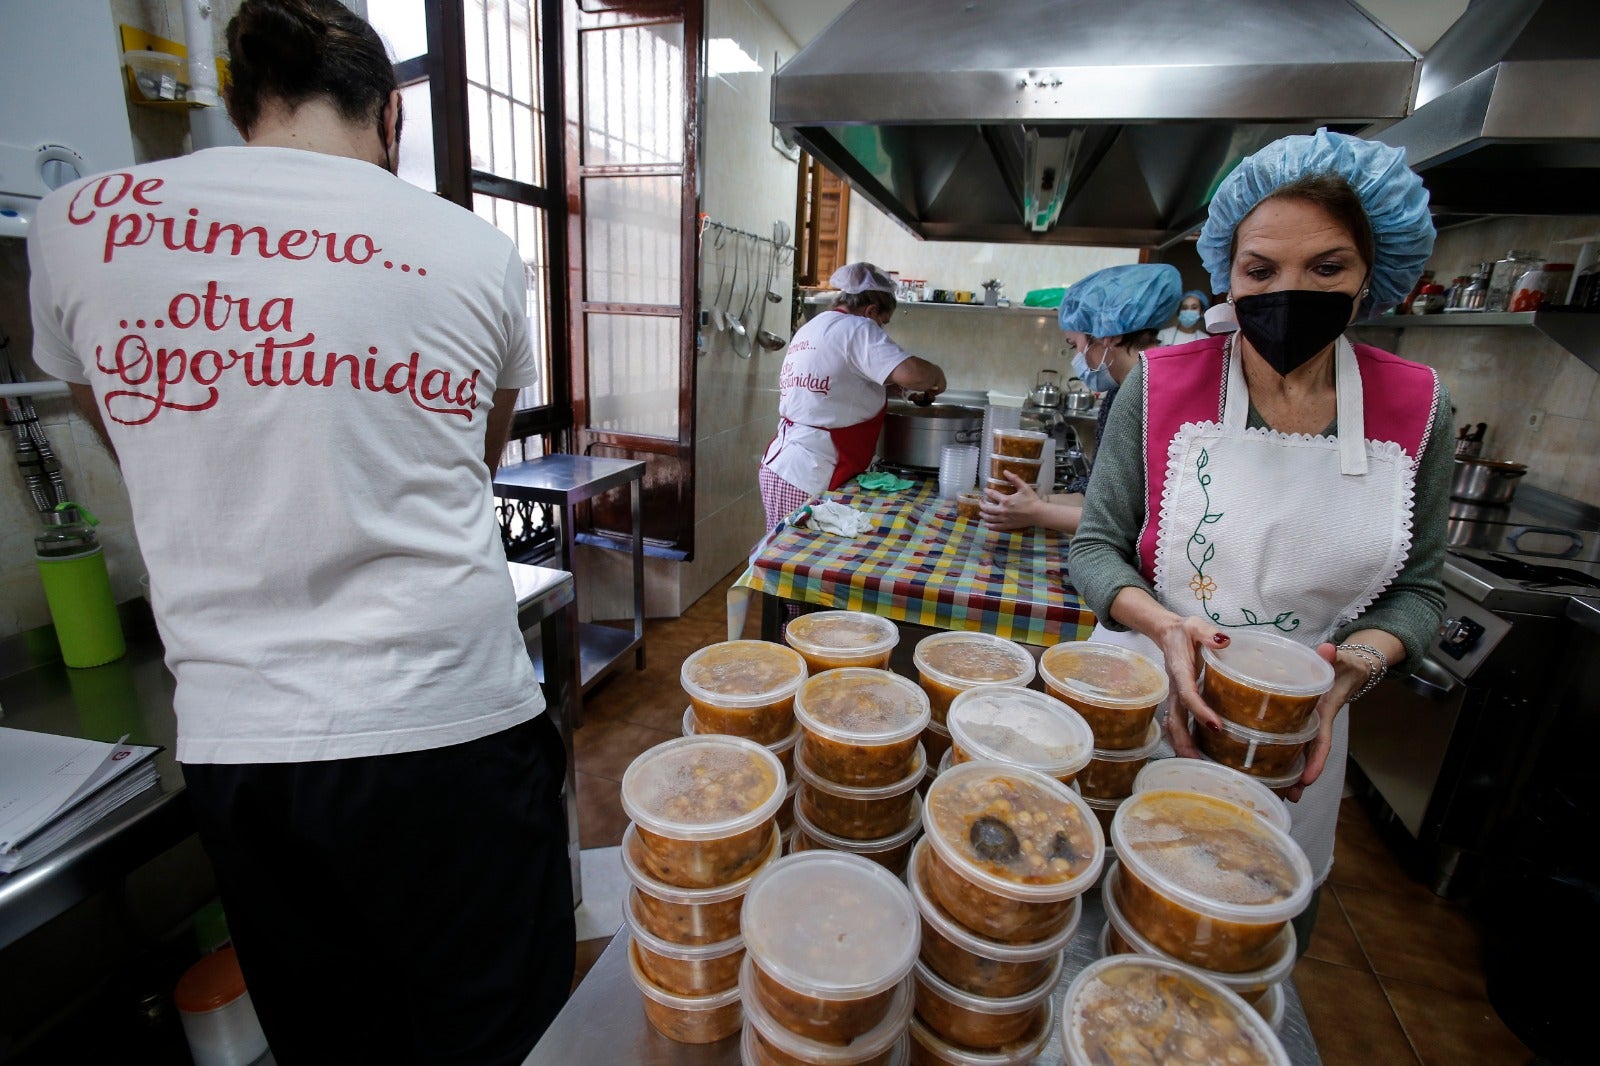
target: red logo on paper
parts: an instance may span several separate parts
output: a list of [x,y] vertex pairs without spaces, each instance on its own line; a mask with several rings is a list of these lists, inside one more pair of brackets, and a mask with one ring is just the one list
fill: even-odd
[[133,753],[130,750],[124,749],[114,753],[112,757],[112,761],[119,761],[127,757]]

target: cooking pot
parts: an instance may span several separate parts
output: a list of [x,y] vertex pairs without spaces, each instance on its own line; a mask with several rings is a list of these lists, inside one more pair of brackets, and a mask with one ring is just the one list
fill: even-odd
[[1527,473],[1527,467],[1521,463],[1465,456],[1455,458],[1450,493],[1452,499],[1481,504],[1505,505],[1510,503],[1515,493],[1518,481]]
[[985,413],[981,409],[953,404],[936,404],[921,406],[899,400],[890,400],[886,413],[878,452],[884,461],[891,464],[935,470],[940,467],[942,448],[952,445],[978,445],[981,441]]
[[1500,547],[1503,541],[1510,512],[1507,506],[1479,504],[1452,501],[1449,507],[1447,526],[1447,545],[1451,547],[1463,547],[1485,549]]

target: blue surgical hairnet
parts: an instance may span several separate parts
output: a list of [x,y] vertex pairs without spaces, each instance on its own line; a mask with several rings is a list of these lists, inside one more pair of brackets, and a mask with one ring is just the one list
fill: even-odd
[[1314,134],[1283,137],[1246,158],[1224,179],[1214,195],[1196,247],[1216,292],[1230,291],[1231,246],[1237,226],[1268,194],[1305,175],[1324,173],[1345,178],[1359,197],[1371,226],[1375,246],[1369,294],[1362,303],[1363,314],[1382,311],[1408,294],[1432,252],[1436,233],[1428,209],[1429,196],[1419,176],[1406,166],[1404,149],[1321,129]]
[[1180,300],[1181,274],[1171,264],[1130,264],[1105,268],[1088,275],[1067,289],[1059,306],[1058,321],[1062,330],[1081,332],[1097,337],[1118,336],[1164,325],[1174,314]]
[[1198,289],[1184,291],[1180,297],[1179,303],[1181,304],[1183,299],[1194,297],[1200,302],[1203,310],[1210,307],[1212,301],[1210,294]]

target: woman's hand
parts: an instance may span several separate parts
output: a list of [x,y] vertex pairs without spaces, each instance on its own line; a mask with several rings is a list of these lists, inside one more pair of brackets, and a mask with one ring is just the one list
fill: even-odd
[[986,487],[980,511],[986,526],[994,531],[1011,531],[1040,524],[1045,504],[1029,484],[1010,471],[1006,471],[1004,476],[1016,489],[1010,496]]
[[1189,724],[1191,716],[1213,732],[1221,729],[1220,718],[1201,698],[1197,685],[1200,661],[1196,645],[1225,648],[1231,639],[1224,632],[1203,618],[1174,614],[1148,635],[1161,649],[1171,682],[1173,697],[1166,724],[1169,739],[1177,755],[1189,758],[1203,758],[1190,735]]
[[1316,712],[1320,717],[1319,733],[1307,748],[1305,768],[1299,782],[1288,791],[1287,800],[1298,801],[1307,786],[1313,783],[1322,773],[1331,747],[1333,732],[1337,716],[1354,692],[1366,682],[1368,675],[1368,664],[1362,657],[1350,652],[1339,652],[1333,643],[1322,643],[1315,649],[1323,659],[1334,666],[1335,674],[1333,686],[1317,703]]

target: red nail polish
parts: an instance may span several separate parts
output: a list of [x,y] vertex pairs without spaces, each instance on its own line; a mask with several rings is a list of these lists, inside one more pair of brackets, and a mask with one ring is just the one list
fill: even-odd
[[1228,643],[1229,639],[1226,635],[1217,632],[1212,638],[1214,643],[1218,645],[1224,645]]
[[1221,727],[1220,722],[1207,722],[1207,727],[1214,732],[1221,732]]

